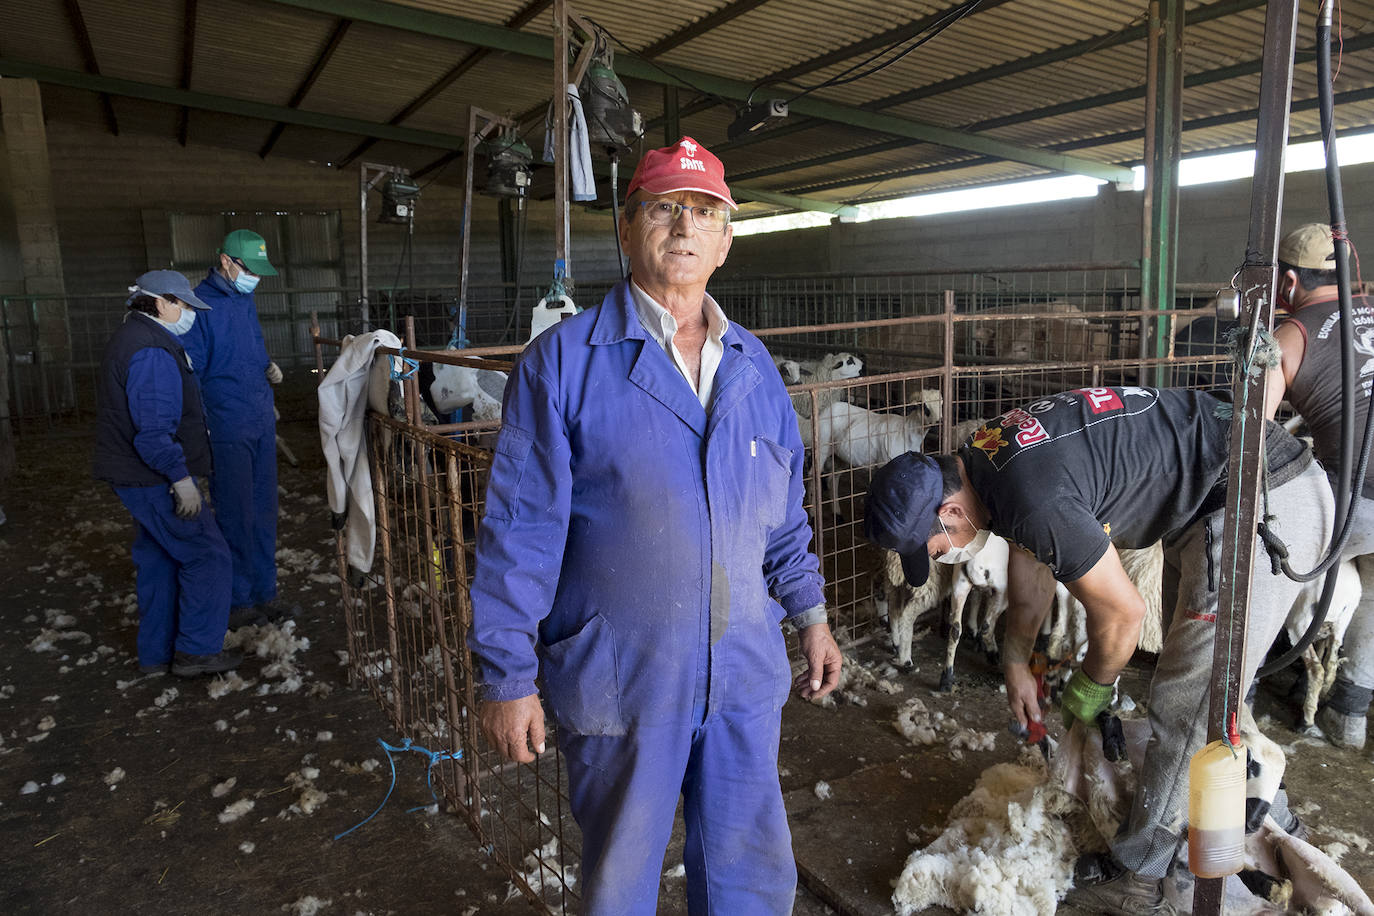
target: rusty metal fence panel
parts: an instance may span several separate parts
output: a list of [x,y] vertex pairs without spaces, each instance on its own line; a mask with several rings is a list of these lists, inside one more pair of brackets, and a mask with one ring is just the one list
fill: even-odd
[[[808,453],[806,501],[825,575],[832,626],[841,644],[886,636],[871,599],[881,555],[862,538],[862,503],[869,477],[896,449],[950,450],[986,420],[1051,391],[1111,384],[1193,385],[1225,382],[1228,359],[1213,320],[1181,355],[1180,331],[1207,317],[1205,310],[1183,309],[1143,317],[1128,288],[1085,282],[1076,297],[1043,276],[1021,281],[1009,296],[1004,285],[982,277],[960,289],[916,289],[907,277],[873,282],[863,293],[875,303],[862,319],[755,330],[776,354],[805,359],[850,348],[870,361],[862,375],[789,385]],[[377,512],[377,545],[375,566],[362,582],[345,585],[351,672],[385,709],[399,733],[432,750],[462,751],[462,759],[435,766],[436,784],[450,807],[465,819],[520,893],[546,912],[576,912],[580,903],[580,835],[570,813],[566,776],[551,724],[549,751],[532,765],[508,765],[486,746],[476,719],[474,668],[466,645],[476,533],[497,424],[465,423],[428,429],[399,418],[369,416],[369,454]],[[855,303],[856,283],[838,307],[833,283],[824,292],[799,281],[787,296],[814,297],[814,317],[825,318]],[[863,423],[847,426],[843,445],[833,429],[857,416]],[[1142,326],[1149,346],[1165,355],[1142,355]],[[717,298],[756,293],[727,287]],[[1164,345],[1154,344],[1155,327],[1166,329]],[[769,315],[772,299],[758,307],[755,318]]]

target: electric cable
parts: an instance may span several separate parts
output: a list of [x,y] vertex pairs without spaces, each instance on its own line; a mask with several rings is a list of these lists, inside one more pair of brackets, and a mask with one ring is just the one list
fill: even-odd
[[635,50],[622,41],[606,28],[590,18],[584,17],[590,23],[626,51],[660,72],[703,96],[714,100],[719,104],[727,106],[734,106],[733,101],[695,85],[683,77],[667,69],[646,57],[640,57]]
[[624,258],[619,236],[618,197],[618,151],[614,148],[607,148],[611,165],[611,210],[613,218],[613,236],[615,243],[620,276],[623,281],[626,277]]
[[[820,89],[849,84],[876,74],[898,62],[951,27],[978,7],[983,0],[969,0],[953,9],[922,32],[894,43],[836,75],[817,84],[809,86],[789,80],[781,82],[800,87],[802,91],[784,100],[788,103]],[[908,43],[908,47],[895,57],[856,75],[850,75],[855,70],[868,65]],[[751,90],[745,106],[751,103],[754,92],[768,83],[763,83]]]

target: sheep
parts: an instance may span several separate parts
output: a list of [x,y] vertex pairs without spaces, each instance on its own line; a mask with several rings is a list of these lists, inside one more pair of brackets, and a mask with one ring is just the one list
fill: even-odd
[[[1336,587],[1324,622],[1315,641],[1301,654],[1306,673],[1306,689],[1302,706],[1302,724],[1305,730],[1315,730],[1314,718],[1319,700],[1329,692],[1338,670],[1340,649],[1345,631],[1362,596],[1362,589],[1356,564],[1348,558],[1339,567]],[[1296,645],[1308,629],[1325,577],[1319,577],[1302,590],[1294,604],[1285,623],[1285,630],[1292,644]]]
[[[862,373],[863,362],[853,354],[842,352],[834,354],[827,353],[818,361],[811,363],[784,359],[777,361],[779,371],[787,384],[823,382],[856,378]],[[811,428],[812,398],[811,393],[796,393],[791,395],[792,404],[797,417],[803,443],[809,447],[813,445]],[[829,405],[845,399],[843,387],[828,387],[815,390],[815,399],[819,412]]]
[[944,564],[931,564],[928,580],[918,588],[908,587],[899,555],[893,551],[885,551],[885,561],[876,578],[874,593],[880,616],[886,607],[889,628],[897,664],[908,671],[913,667],[911,650],[914,627],[918,618],[939,606],[951,593],[957,567]]
[[[1158,653],[1163,645],[1163,615],[1161,591],[1163,556],[1162,543],[1157,542],[1149,547],[1139,549],[1119,548],[1118,553],[1123,567],[1145,602],[1146,609],[1137,646],[1142,651]],[[1063,583],[1056,583],[1056,594],[1046,629],[1048,639],[1046,654],[1056,661],[1071,656],[1079,659],[1086,650],[1087,638],[1085,611],[1080,603],[1072,597]]]
[[[922,451],[927,429],[941,420],[943,399],[938,389],[923,389],[918,395],[912,413],[879,413],[841,401],[828,405],[821,413],[819,419],[819,441],[815,443],[814,460],[823,474],[833,457],[838,457],[852,467],[876,467],[908,451]],[[835,480],[831,477],[829,484],[831,501],[838,511]],[[818,498],[813,503],[818,521],[820,513],[820,503]]]
[[[995,632],[996,623],[1008,607],[1008,576],[1009,546],[1007,541],[991,533],[985,545],[969,562],[957,566],[948,617],[949,631],[946,644],[945,663],[939,682],[939,690],[946,693],[953,689],[953,668],[956,651],[963,632],[963,620],[967,609],[972,629],[977,634],[990,661],[996,663],[998,653]],[[931,567],[946,565],[935,563]]]
[[504,372],[473,367],[423,362],[419,370],[421,395],[436,415],[446,415],[461,408],[472,406],[474,419],[501,419],[500,406],[508,374]]

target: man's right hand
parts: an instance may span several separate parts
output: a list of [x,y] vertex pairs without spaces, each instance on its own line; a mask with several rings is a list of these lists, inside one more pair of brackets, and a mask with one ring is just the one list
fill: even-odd
[[1030,722],[1041,722],[1042,716],[1038,693],[1038,683],[1028,664],[1011,662],[1004,665],[1004,676],[1008,701],[1012,714],[1023,727],[1029,727]]
[[500,753],[506,760],[519,763],[533,762],[538,754],[545,751],[545,727],[543,709],[536,694],[517,699],[505,701],[484,701],[480,708],[480,724],[488,743]]

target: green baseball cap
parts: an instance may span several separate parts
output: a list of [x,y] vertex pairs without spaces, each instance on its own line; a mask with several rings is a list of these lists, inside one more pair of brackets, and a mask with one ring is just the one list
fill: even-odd
[[250,230],[241,229],[230,232],[224,240],[219,252],[241,261],[248,271],[259,276],[275,276],[279,273],[270,263],[267,257],[265,238]]

